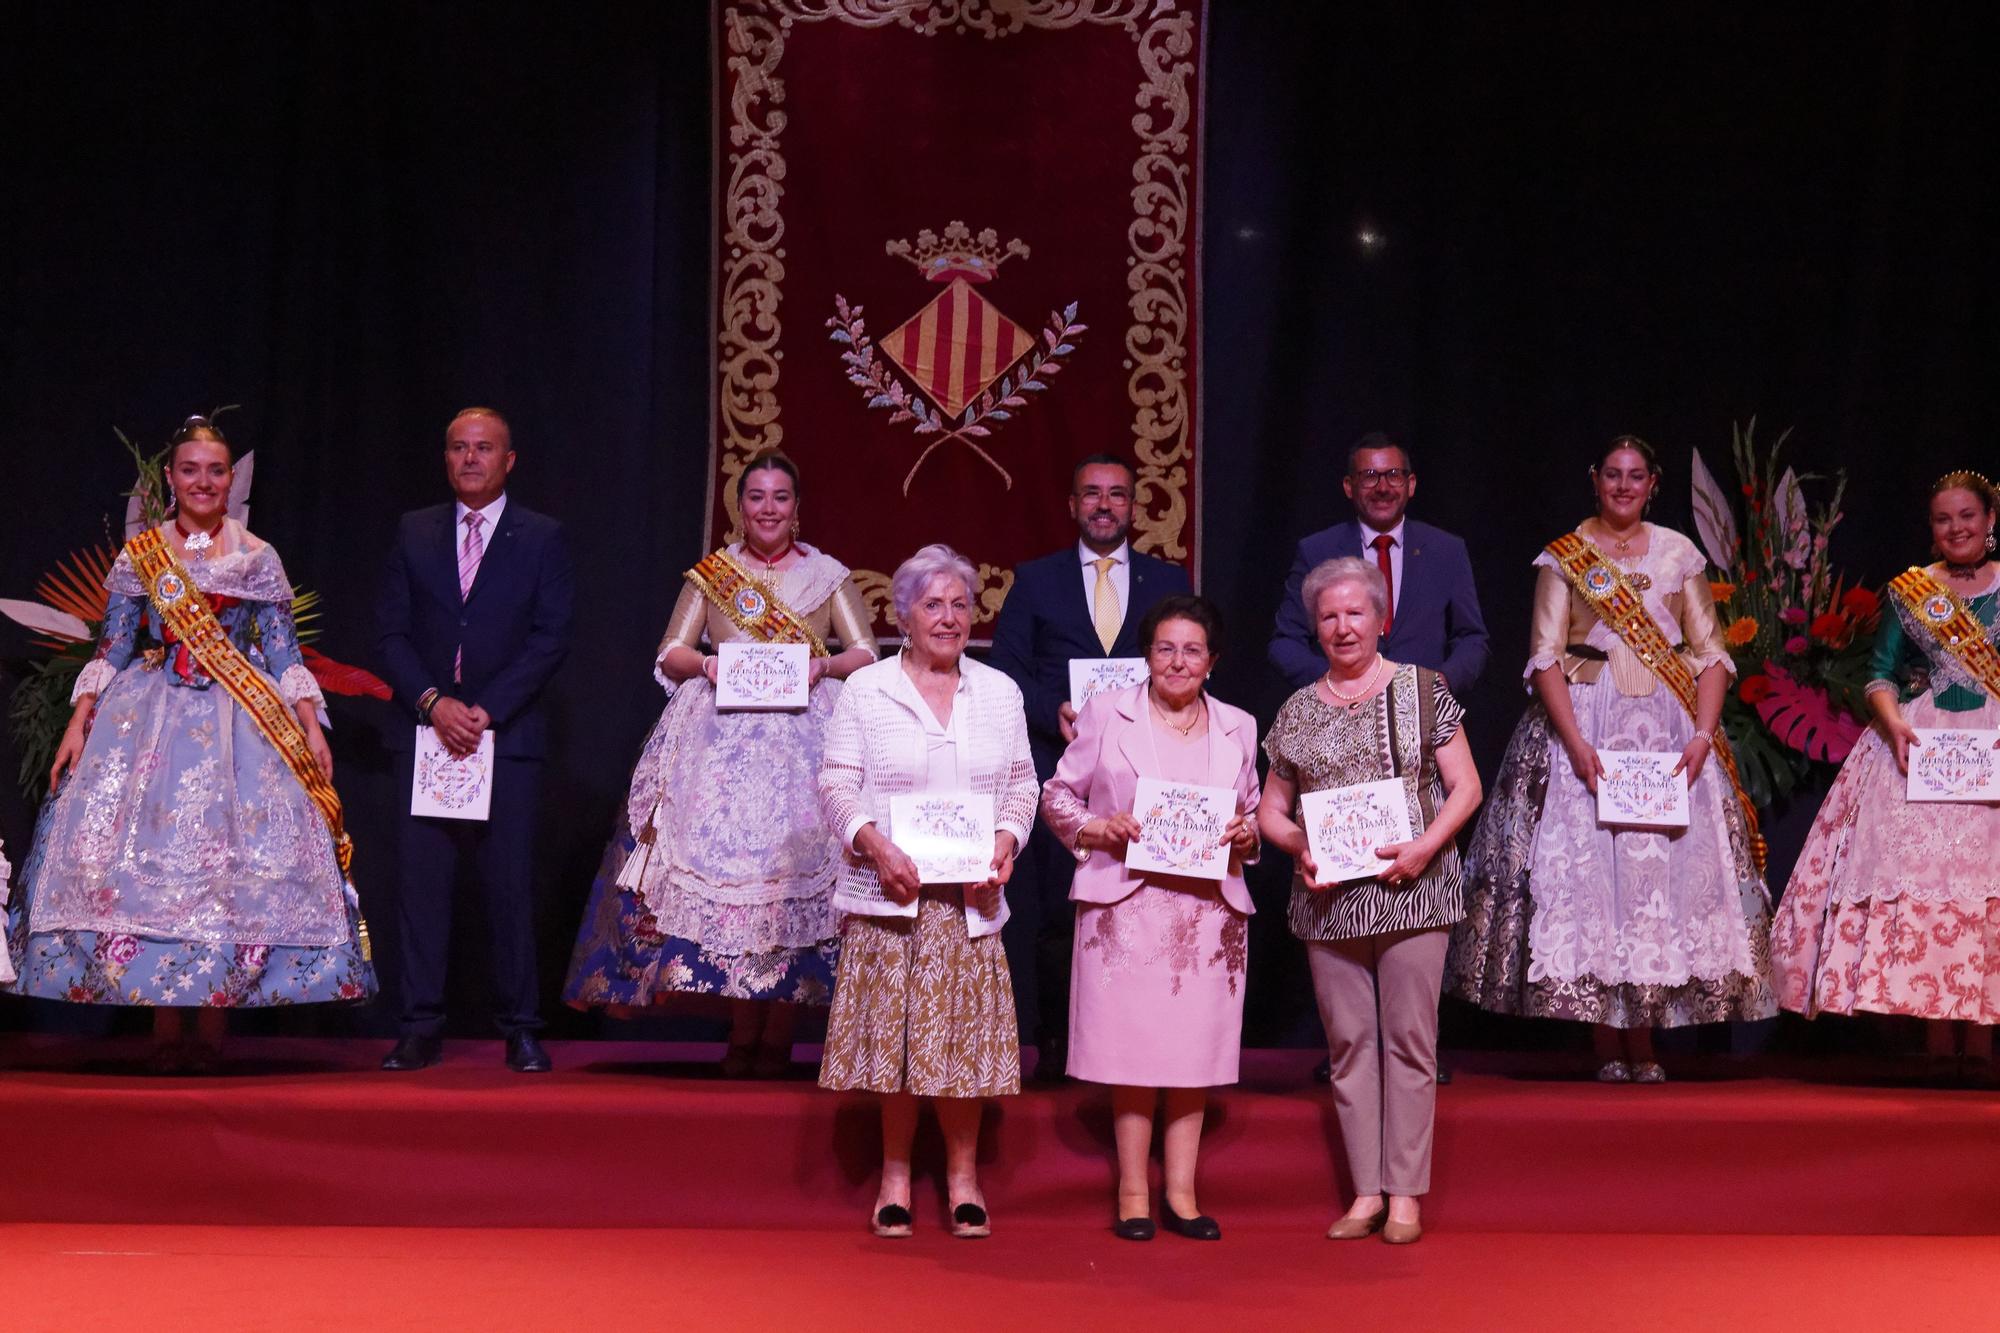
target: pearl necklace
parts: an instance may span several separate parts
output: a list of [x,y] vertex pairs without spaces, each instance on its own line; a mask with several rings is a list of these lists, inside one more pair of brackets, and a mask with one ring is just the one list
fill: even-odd
[[1335,682],[1330,667],[1323,677],[1330,693],[1351,708],[1358,704],[1373,688],[1383,660],[1378,651],[1366,674],[1361,688],[1352,694],[1343,690]]

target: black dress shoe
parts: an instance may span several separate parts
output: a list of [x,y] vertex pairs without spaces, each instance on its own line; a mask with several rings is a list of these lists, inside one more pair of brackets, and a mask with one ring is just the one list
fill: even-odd
[[1450,1085],[1452,1081],[1452,1071],[1441,1063],[1436,1067],[1435,1080],[1438,1085]]
[[1216,1220],[1204,1214],[1189,1218],[1180,1217],[1171,1205],[1162,1200],[1161,1225],[1167,1230],[1190,1239],[1208,1241],[1217,1241],[1221,1239],[1221,1230]]
[[441,1057],[441,1039],[434,1036],[407,1035],[400,1038],[392,1050],[383,1060],[380,1067],[385,1071],[404,1072],[422,1069],[438,1063]]
[[1044,1039],[1037,1043],[1037,1059],[1033,1075],[1034,1081],[1047,1084],[1057,1083],[1066,1079],[1067,1044],[1059,1039]]
[[507,1037],[506,1050],[506,1064],[512,1071],[523,1073],[546,1073],[552,1070],[552,1061],[534,1034],[526,1032],[517,1032]]
[[1156,1230],[1154,1222],[1148,1217],[1136,1217],[1115,1219],[1113,1230],[1117,1238],[1134,1241],[1150,1241],[1155,1238]]
[[1313,1079],[1317,1082],[1325,1084],[1330,1084],[1332,1080],[1331,1057],[1319,1061],[1312,1072]]

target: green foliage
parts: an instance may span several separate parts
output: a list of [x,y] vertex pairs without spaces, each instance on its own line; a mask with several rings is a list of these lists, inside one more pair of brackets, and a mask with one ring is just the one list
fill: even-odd
[[71,715],[70,694],[78,674],[89,659],[90,645],[78,645],[75,649],[31,664],[9,700],[8,717],[11,735],[21,758],[19,781],[24,798],[37,805],[46,793],[48,771]]

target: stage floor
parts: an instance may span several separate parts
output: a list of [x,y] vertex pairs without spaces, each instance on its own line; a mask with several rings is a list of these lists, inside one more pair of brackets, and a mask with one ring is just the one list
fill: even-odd
[[959,1242],[927,1229],[908,1242],[877,1242],[852,1227],[840,1230],[569,1230],[15,1225],[0,1227],[0,1270],[10,1275],[4,1326],[18,1333],[112,1327],[142,1329],[580,1330],[641,1328],[867,1330],[897,1329],[1382,1330],[1713,1333],[1718,1329],[1968,1330],[1990,1327],[2000,1248],[1988,1237],[1737,1236],[1434,1232],[1414,1247],[1329,1242],[1296,1229],[1232,1229],[1219,1245],[1162,1238],[1145,1245],[1116,1241],[1102,1228],[1012,1224],[1000,1215],[988,1242]]
[[[869,1097],[821,1092],[807,1074],[771,1083],[714,1077],[713,1048],[582,1042],[553,1045],[555,1074],[523,1077],[503,1069],[497,1042],[452,1043],[441,1067],[401,1076],[374,1069],[384,1047],[362,1041],[242,1040],[219,1076],[171,1079],[140,1074],[144,1048],[17,1040],[0,1047],[0,1123],[11,1147],[0,1221],[281,1226],[855,1228],[872,1202],[878,1123]],[[2000,1094],[1775,1077],[1731,1063],[1677,1066],[1673,1083],[1607,1087],[1575,1077],[1572,1063],[1459,1059],[1456,1082],[1440,1090],[1434,1180],[1425,1217],[1443,1231],[2000,1235]],[[1214,1099],[1203,1144],[1201,1202],[1224,1223],[1317,1232],[1343,1197],[1336,1123],[1327,1090],[1310,1083],[1311,1051],[1246,1052],[1244,1082]],[[1109,1108],[1102,1090],[1074,1084],[997,1101],[985,1120],[982,1175],[996,1218],[1095,1228],[1108,1208],[1113,1179]],[[919,1173],[942,1156],[927,1128],[919,1143]]]
[[[0,1130],[8,1139],[0,1199],[0,1271],[35,1277],[9,1286],[4,1327],[290,1328],[329,1323],[372,1329],[640,1326],[882,1328],[941,1313],[967,1327],[1321,1328],[1358,1321],[1412,1329],[1708,1329],[1734,1324],[1892,1329],[1985,1327],[2000,1263],[2000,1094],[1909,1087],[1882,1069],[1693,1064],[1665,1087],[1604,1087],[1577,1078],[1569,1061],[1459,1057],[1456,1082],[1440,1091],[1436,1181],[1420,1246],[1322,1240],[1342,1193],[1329,1097],[1308,1079],[1312,1052],[1247,1052],[1244,1084],[1217,1097],[1203,1151],[1202,1203],[1226,1228],[1222,1244],[1111,1238],[1109,1117],[1101,1091],[1075,1085],[1009,1098],[988,1117],[983,1173],[997,1234],[979,1244],[946,1237],[933,1175],[918,1186],[916,1239],[882,1243],[865,1234],[877,1149],[869,1099],[819,1092],[808,1079],[735,1083],[712,1075],[713,1047],[558,1043],[555,1075],[527,1078],[504,1071],[495,1042],[452,1043],[443,1066],[412,1076],[379,1073],[379,1043],[242,1040],[218,1076],[173,1079],[137,1073],[144,1047],[17,1039],[0,1044]],[[1874,1072],[1874,1085],[1819,1081]]]

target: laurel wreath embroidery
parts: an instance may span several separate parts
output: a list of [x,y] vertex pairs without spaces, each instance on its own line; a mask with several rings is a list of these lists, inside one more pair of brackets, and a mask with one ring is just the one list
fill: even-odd
[[848,348],[841,353],[848,380],[866,393],[868,409],[890,409],[889,425],[913,422],[914,436],[935,436],[919,455],[904,480],[902,491],[906,496],[923,465],[937,449],[953,440],[966,446],[997,471],[1010,490],[1012,479],[1005,467],[977,441],[993,434],[989,422],[1003,422],[1030,405],[1027,395],[1047,390],[1046,379],[1060,373],[1087,325],[1076,322],[1077,302],[1072,302],[1059,312],[1051,312],[1038,346],[970,404],[955,423],[901,381],[876,355],[875,345],[866,331],[862,305],[852,305],[836,294],[836,316],[827,320],[831,340]]

